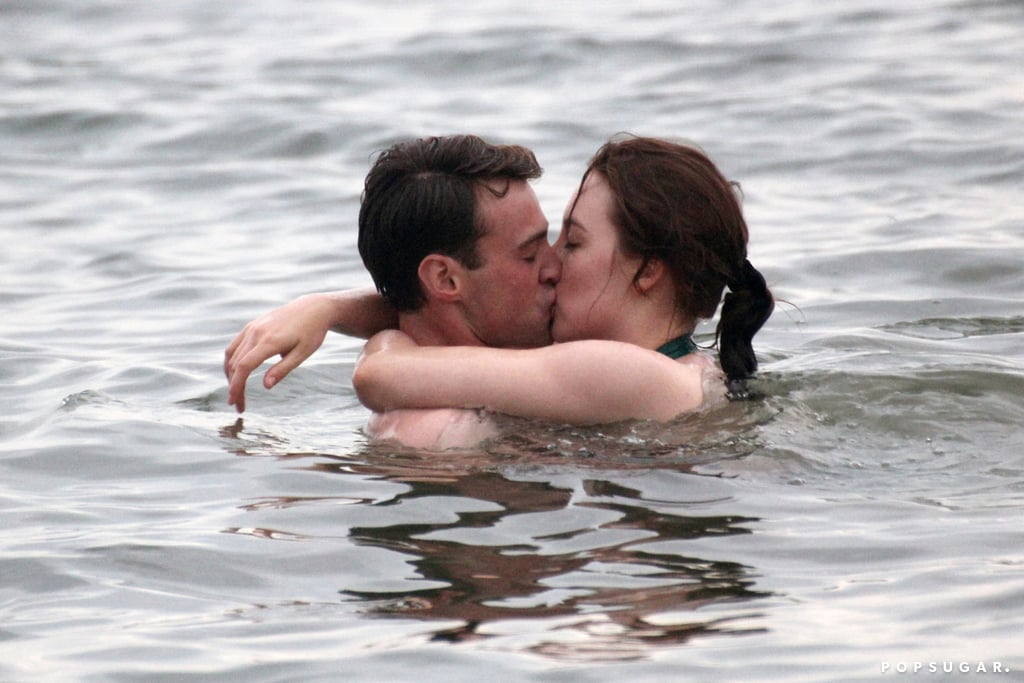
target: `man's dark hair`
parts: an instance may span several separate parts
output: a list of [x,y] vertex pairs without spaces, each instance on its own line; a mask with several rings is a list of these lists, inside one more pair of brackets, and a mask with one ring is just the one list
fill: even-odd
[[[358,250],[379,292],[399,311],[413,311],[423,305],[424,297],[418,277],[419,264],[429,253],[452,256],[470,270],[482,266],[476,243],[487,231],[478,209],[477,190],[483,187],[497,196],[504,196],[510,181],[536,179],[543,172],[532,152],[522,146],[489,144],[475,135],[424,138],[395,144],[378,156],[366,179],[359,217]],[[495,181],[506,181],[496,187]]]

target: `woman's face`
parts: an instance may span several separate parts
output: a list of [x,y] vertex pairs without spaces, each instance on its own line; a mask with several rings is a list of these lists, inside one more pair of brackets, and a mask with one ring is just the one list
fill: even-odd
[[619,247],[618,229],[612,221],[613,206],[612,193],[603,175],[592,171],[575,198],[571,199],[564,215],[562,231],[554,246],[562,259],[561,277],[556,288],[556,303],[552,331],[554,342],[561,342],[582,339],[619,339],[624,307],[631,305],[630,297],[634,295],[633,280],[641,261],[639,257],[624,256]]

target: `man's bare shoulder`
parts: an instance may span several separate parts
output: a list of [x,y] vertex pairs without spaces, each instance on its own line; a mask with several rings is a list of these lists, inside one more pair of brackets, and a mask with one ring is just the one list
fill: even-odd
[[471,449],[485,440],[499,435],[499,431],[493,421],[480,411],[457,409],[437,409],[423,410],[405,409],[372,414],[366,430],[375,441],[394,441],[407,447],[428,450]]

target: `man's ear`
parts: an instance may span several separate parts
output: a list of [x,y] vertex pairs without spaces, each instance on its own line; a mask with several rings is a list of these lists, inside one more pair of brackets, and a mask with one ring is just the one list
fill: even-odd
[[634,281],[636,289],[642,294],[648,293],[662,278],[666,276],[666,267],[663,261],[657,258],[652,257],[647,262],[639,271]]
[[439,254],[428,254],[420,263],[418,270],[418,276],[422,287],[428,299],[436,299],[446,302],[457,300],[461,294],[461,280],[462,266],[454,258]]

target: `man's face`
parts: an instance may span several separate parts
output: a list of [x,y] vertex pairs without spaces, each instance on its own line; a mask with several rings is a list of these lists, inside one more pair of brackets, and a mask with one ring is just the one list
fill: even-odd
[[483,265],[477,269],[465,271],[465,286],[463,302],[467,321],[477,338],[485,345],[499,347],[536,347],[551,344],[550,322],[555,299],[555,288],[560,272],[560,263],[557,255],[547,239],[548,225],[532,187],[526,181],[511,181],[504,196],[498,198],[485,188],[477,188],[478,210],[483,219],[486,234],[477,242],[477,251]]

